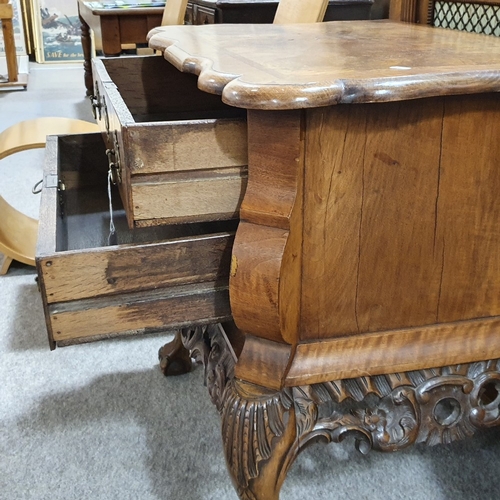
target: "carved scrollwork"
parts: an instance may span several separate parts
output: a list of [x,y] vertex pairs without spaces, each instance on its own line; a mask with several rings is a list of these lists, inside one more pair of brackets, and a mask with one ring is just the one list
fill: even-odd
[[450,442],[472,436],[477,428],[500,424],[500,361],[495,360],[412,372],[337,381],[309,386],[294,388],[294,399],[299,438],[301,448],[309,441],[320,438],[338,443],[348,435],[354,435],[359,450],[365,453],[371,449],[383,451],[396,451],[417,442],[422,442],[431,445]]
[[[236,358],[227,339],[222,325],[218,324],[184,329],[180,331],[183,346],[195,361],[205,366],[205,380],[211,399],[221,414],[223,445],[228,466],[240,498],[246,500],[257,500],[250,482],[262,475],[262,466],[267,465],[272,455],[276,453],[276,445],[292,426],[291,442],[295,442],[295,421],[293,417],[293,409],[292,390],[274,391],[238,380],[234,378],[234,367]],[[283,452],[284,459],[280,461],[281,481],[288,469],[287,458],[293,459],[295,454],[288,455],[288,449],[285,445]],[[273,488],[279,489],[278,483],[280,475],[269,474]]]
[[[320,439],[329,442],[339,442],[348,436],[353,436],[358,450],[365,454],[372,449],[383,451],[396,451],[420,442],[428,444],[447,443],[470,436],[479,428],[500,425],[500,359],[432,369],[333,381],[325,383],[273,390],[235,379],[234,372],[236,358],[222,326],[218,324],[185,329],[178,332],[175,359],[179,358],[177,343],[181,343],[186,352],[205,367],[205,380],[211,399],[221,414],[223,443],[227,464],[240,499],[245,500],[278,500],[280,486],[289,468],[300,451],[311,441]],[[172,363],[173,347],[163,348]]]
[[222,410],[224,392],[228,383],[234,376],[234,366],[236,361],[235,357],[226,340],[222,325],[218,324],[214,324],[197,327],[182,329],[180,333],[183,345],[189,352],[192,358],[198,363],[203,365],[205,370],[205,380],[211,400],[220,413]]

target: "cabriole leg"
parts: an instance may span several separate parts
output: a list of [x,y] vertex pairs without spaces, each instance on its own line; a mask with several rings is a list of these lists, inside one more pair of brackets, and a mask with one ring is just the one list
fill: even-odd
[[226,388],[222,411],[222,436],[227,465],[237,492],[241,500],[278,500],[280,490],[289,468],[298,453],[295,415],[290,390],[278,392],[237,380],[231,380]]

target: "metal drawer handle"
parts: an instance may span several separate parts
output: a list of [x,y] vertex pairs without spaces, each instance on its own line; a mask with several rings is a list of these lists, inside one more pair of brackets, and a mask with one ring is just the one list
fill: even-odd
[[94,87],[95,89],[95,95],[90,95],[89,98],[91,103],[92,111],[95,120],[96,119],[101,120],[101,113],[102,103],[98,85],[97,80]]
[[42,186],[43,180],[42,178],[41,180],[36,183],[33,187],[32,190],[32,194],[37,194],[41,193],[42,189],[41,184]]

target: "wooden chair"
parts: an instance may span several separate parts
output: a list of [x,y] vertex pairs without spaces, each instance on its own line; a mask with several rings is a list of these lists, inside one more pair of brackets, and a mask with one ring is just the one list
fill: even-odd
[[462,0],[391,0],[389,18],[411,23],[427,24],[433,26],[491,35],[500,36],[500,0],[471,0],[466,2]]
[[2,23],[2,27],[5,51],[8,75],[6,80],[0,76],[0,88],[26,88],[28,81],[27,74],[19,75],[18,68],[15,43],[12,19],[13,17],[13,9],[10,0],[0,0],[0,20]]
[[187,6],[188,0],[168,0],[165,5],[162,19],[161,26],[175,25],[179,25],[184,24],[184,19]]
[[328,4],[328,0],[280,0],[277,9],[274,20],[274,24],[310,23],[321,22],[325,15]]

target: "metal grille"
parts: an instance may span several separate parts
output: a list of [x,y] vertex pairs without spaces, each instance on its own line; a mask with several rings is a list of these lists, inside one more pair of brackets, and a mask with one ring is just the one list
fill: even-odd
[[500,6],[494,6],[481,4],[465,3],[458,3],[442,1],[436,1],[434,7],[433,26],[440,27],[497,36],[500,36]]

